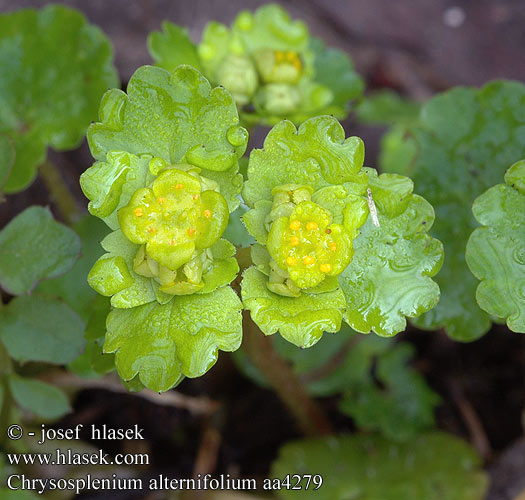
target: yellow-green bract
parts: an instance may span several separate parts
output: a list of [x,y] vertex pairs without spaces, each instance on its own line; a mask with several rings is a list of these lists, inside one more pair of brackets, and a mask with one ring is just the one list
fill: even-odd
[[88,277],[89,284],[102,295],[110,296],[113,308],[108,317],[104,351],[116,353],[116,366],[125,381],[138,378],[144,385],[158,391],[167,390],[186,376],[196,377],[205,373],[215,362],[218,350],[236,350],[241,342],[241,301],[228,285],[239,271],[233,245],[221,237],[228,223],[229,215],[238,205],[242,179],[238,171],[238,160],[246,150],[247,132],[240,126],[236,107],[230,94],[223,88],[212,89],[207,80],[193,67],[181,66],[172,74],[160,68],[146,66],[138,69],[130,80],[126,93],[115,89],[105,94],[100,107],[100,123],[93,124],[88,131],[88,141],[96,163],[81,176],[81,186],[89,201],[89,212],[103,220],[113,230],[101,243],[106,252],[95,264]]
[[[340,123],[334,117],[322,116],[307,120],[298,129],[289,121],[280,122],[268,134],[263,149],[252,151],[243,196],[250,209],[243,217],[244,223],[257,242],[252,249],[253,266],[245,271],[242,286],[243,301],[255,321],[266,335],[279,331],[284,338],[301,347],[310,347],[318,341],[324,331],[337,332],[343,319],[355,330],[365,333],[372,332],[388,337],[405,329],[407,316],[414,317],[434,307],[439,299],[439,288],[431,278],[440,268],[443,257],[442,244],[428,235],[434,216],[432,207],[422,198],[413,193],[413,183],[406,177],[389,174],[378,176],[375,170],[363,167],[364,147],[360,138],[346,138]],[[372,223],[367,202],[368,190],[377,205],[379,228]]]
[[285,117],[296,123],[300,123],[310,117],[322,114],[332,114],[343,119],[348,112],[350,102],[360,97],[363,89],[363,82],[355,72],[351,62],[345,54],[338,50],[324,47],[321,41],[311,37],[306,24],[298,20],[293,20],[283,8],[275,4],[267,4],[252,12],[242,10],[229,27],[214,21],[208,23],[203,33],[200,44],[194,46],[185,29],[168,22],[163,23],[163,32],[153,32],[148,41],[151,54],[158,65],[172,71],[180,64],[190,64],[200,69],[211,81],[228,89],[232,94],[239,108],[243,120],[248,124],[274,124]]

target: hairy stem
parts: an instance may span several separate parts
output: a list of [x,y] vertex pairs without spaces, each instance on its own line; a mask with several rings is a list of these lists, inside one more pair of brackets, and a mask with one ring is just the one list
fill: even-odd
[[61,175],[57,167],[51,161],[47,160],[39,166],[39,172],[54,202],[55,202],[59,212],[63,219],[67,224],[71,224],[79,217],[80,213],[77,202]]
[[270,337],[265,336],[246,315],[244,321],[244,338],[243,347],[251,361],[264,375],[281,400],[295,419],[300,429],[307,435],[324,435],[333,433],[333,429],[328,419],[316,401],[309,396],[304,386],[287,363],[274,348]]

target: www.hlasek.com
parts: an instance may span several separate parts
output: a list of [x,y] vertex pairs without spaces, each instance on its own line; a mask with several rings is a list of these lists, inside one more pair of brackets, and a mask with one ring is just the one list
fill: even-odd
[[300,474],[286,475],[283,479],[272,478],[264,479],[260,485],[255,478],[233,478],[228,474],[214,477],[210,474],[203,475],[199,474],[194,478],[170,478],[163,475],[145,480],[138,478],[125,478],[113,474],[108,478],[95,477],[88,473],[85,477],[65,478],[30,478],[22,474],[11,474],[7,480],[7,487],[13,491],[21,490],[34,491],[40,494],[51,491],[74,491],[76,495],[86,491],[111,491],[148,490],[152,491],[217,490],[267,490],[317,490],[322,486],[323,480],[321,475]]

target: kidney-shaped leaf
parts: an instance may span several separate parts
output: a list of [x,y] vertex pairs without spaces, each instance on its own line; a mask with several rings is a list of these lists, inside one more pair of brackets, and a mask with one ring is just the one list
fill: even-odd
[[379,227],[375,226],[370,217],[361,229],[361,233],[354,241],[355,254],[350,264],[338,279],[348,303],[344,318],[351,327],[360,332],[367,333],[371,331],[384,336],[393,335],[405,329],[407,317],[415,317],[435,306],[440,298],[439,286],[431,279],[440,269],[443,259],[443,247],[439,241],[428,235],[434,219],[433,207],[421,197],[412,193],[413,184],[407,177],[383,173],[379,178],[375,170],[367,169],[370,181],[370,188],[377,207]]
[[116,365],[122,380],[129,381],[137,375],[145,386],[158,392],[166,391],[186,377],[200,377],[213,366],[217,359],[217,350],[234,351],[240,346],[242,335],[241,301],[230,287],[224,287],[207,294],[197,295],[176,296],[168,303],[163,305],[154,302],[129,309],[114,309],[108,316],[104,352],[116,352]]
[[78,315],[67,305],[57,300],[36,295],[16,297],[4,308],[0,312],[0,336],[6,347],[11,357],[19,361],[41,361],[56,364],[66,364],[72,361],[81,353],[85,343],[83,336],[84,324]]
[[59,389],[53,386],[34,379],[24,378],[14,374],[8,377],[9,388],[14,399],[18,406],[23,409],[34,413],[36,416],[47,419],[56,419],[68,413],[71,409],[66,395]]
[[2,97],[0,107],[0,130],[12,138],[16,149],[16,161],[6,186],[6,191],[12,192],[24,189],[34,178],[36,167],[44,160],[47,146],[60,150],[73,149],[81,141],[88,125],[96,116],[97,106],[101,96],[109,88],[117,84],[117,74],[112,62],[112,49],[109,41],[98,27],[88,24],[83,15],[77,11],[54,4],[40,10],[26,9],[0,16],[0,93]]
[[517,332],[525,333],[525,161],[520,161],[512,166],[505,175],[505,184],[496,185],[476,199],[472,209],[475,217],[483,226],[475,230],[468,241],[466,255],[468,265],[473,274],[481,281],[476,292],[476,298],[481,308],[496,317],[505,319],[510,329]]
[[431,233],[443,242],[446,256],[444,265],[436,280],[441,289],[441,298],[438,306],[413,322],[418,326],[429,329],[444,327],[449,335],[456,340],[471,341],[487,332],[491,324],[489,315],[480,309],[475,296],[477,281],[469,270],[465,261],[465,251],[468,238],[477,224],[469,209],[475,198],[492,186],[498,183],[508,166],[525,157],[525,85],[515,82],[496,81],[488,84],[480,90],[469,88],[456,88],[435,97],[423,106],[418,124],[411,126],[405,136],[405,141],[414,142],[408,169],[405,161],[397,165],[390,161],[382,163],[387,170],[409,175],[413,178],[416,191],[426,198],[434,207],[436,212],[436,220]]
[[70,229],[54,220],[49,209],[37,206],[27,208],[0,231],[0,285],[8,292],[14,295],[26,293],[32,290],[39,281],[59,276],[69,270],[74,264],[80,254],[80,241],[77,235]]

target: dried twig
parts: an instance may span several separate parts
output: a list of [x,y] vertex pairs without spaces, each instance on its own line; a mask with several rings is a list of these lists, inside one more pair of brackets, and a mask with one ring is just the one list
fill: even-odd
[[485,460],[489,460],[492,455],[492,449],[486,433],[480,418],[471,403],[465,397],[461,388],[458,384],[451,380],[448,384],[452,398],[455,403],[468,430],[472,444]]
[[206,415],[215,411],[219,406],[218,402],[211,400],[206,397],[196,397],[188,396],[172,390],[161,394],[155,392],[148,389],[143,390],[139,392],[129,392],[115,376],[107,376],[96,379],[86,379],[61,371],[50,374],[45,376],[45,381],[62,387],[67,387],[81,390],[88,389],[100,389],[123,394],[131,395],[145,399],[157,405],[164,406],[169,406],[187,410],[195,415]]

